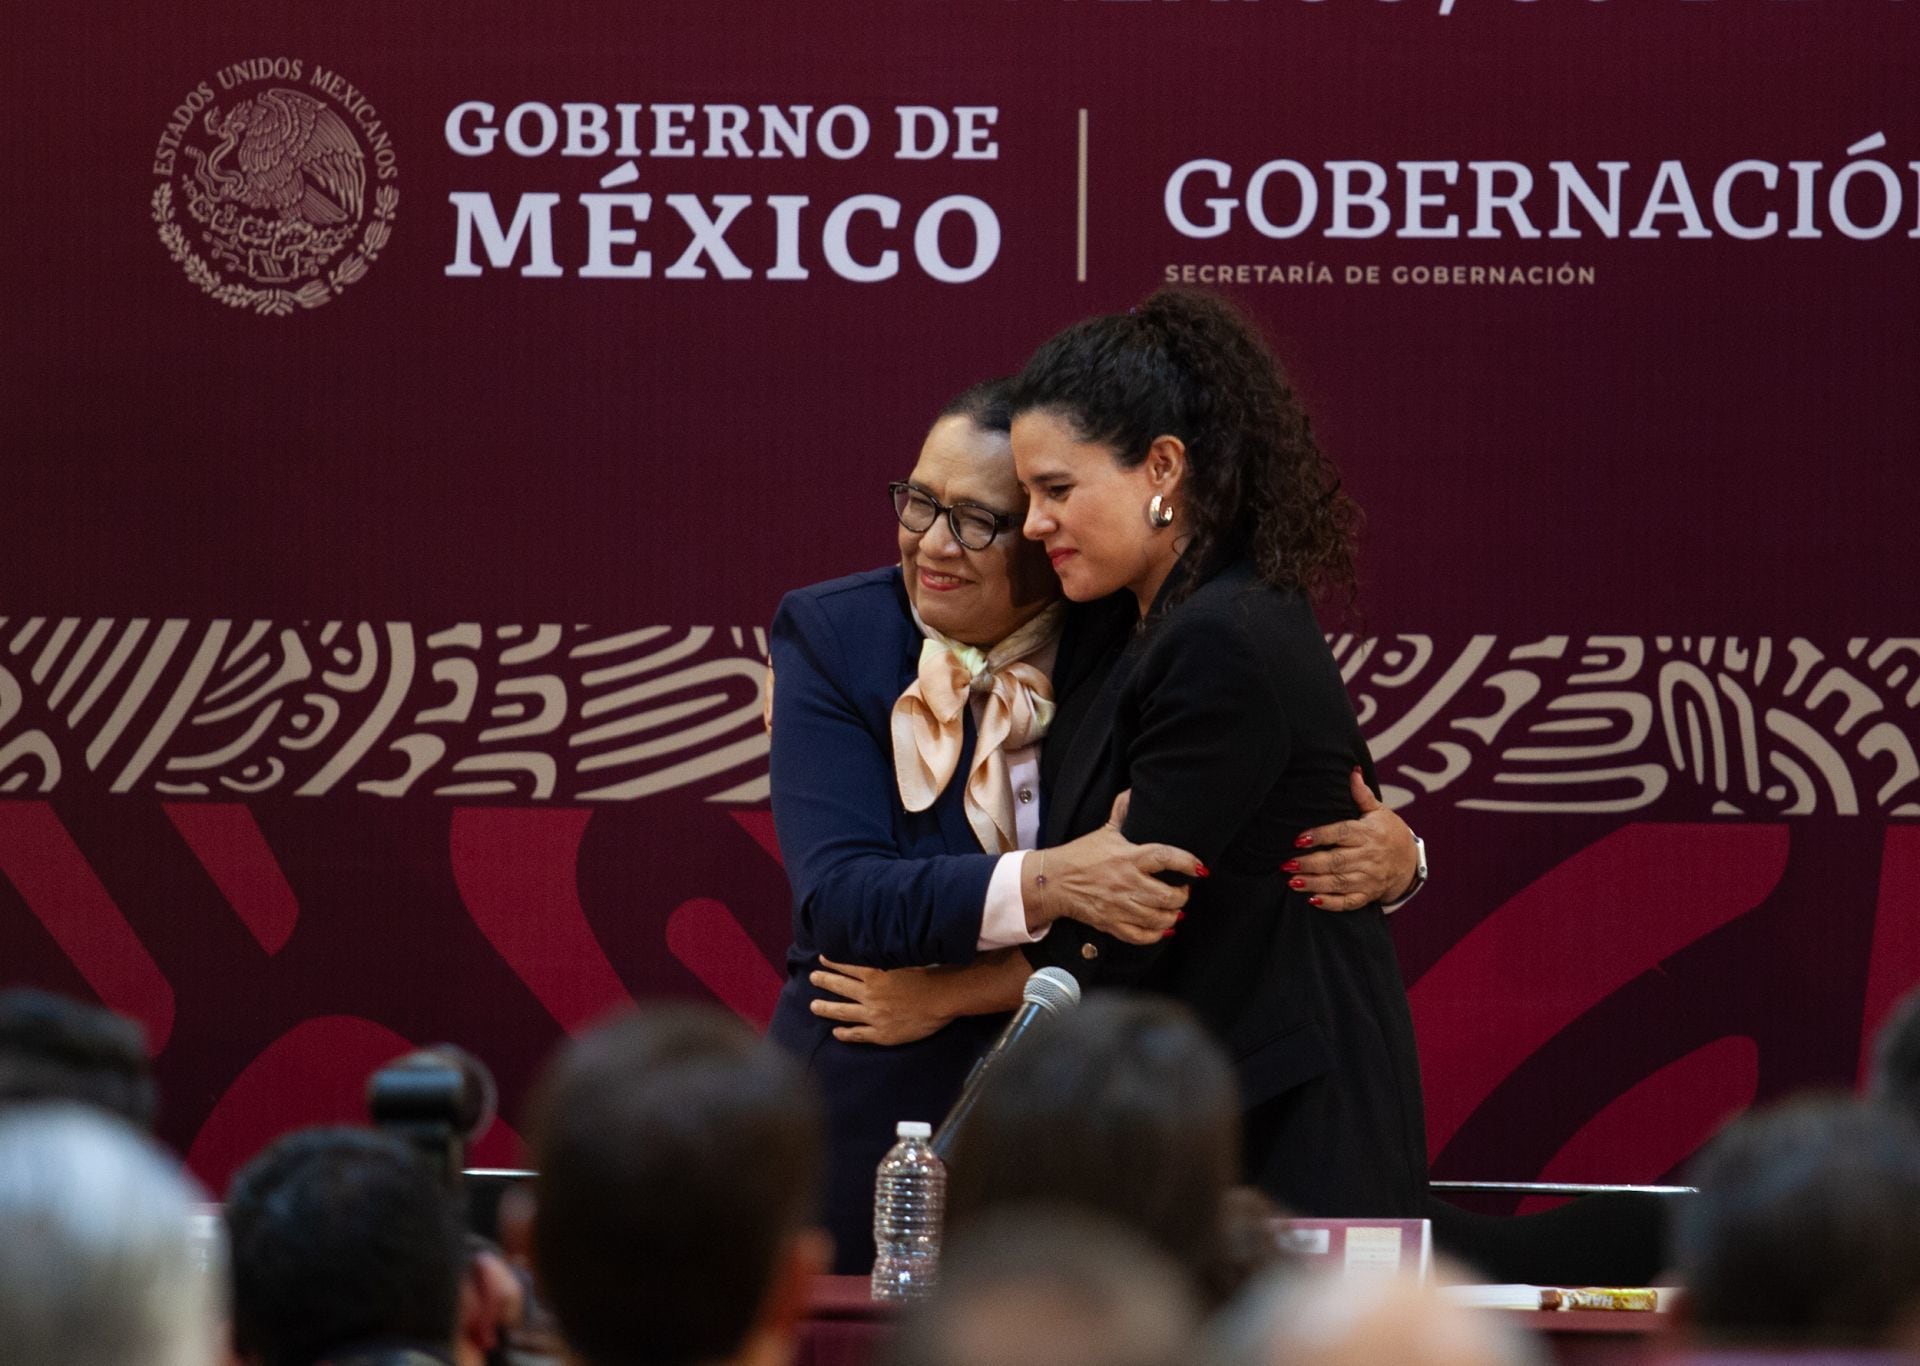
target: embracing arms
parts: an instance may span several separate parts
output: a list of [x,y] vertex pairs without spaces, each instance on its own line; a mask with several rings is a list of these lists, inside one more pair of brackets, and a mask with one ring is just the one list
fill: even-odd
[[[1344,911],[1405,892],[1416,879],[1415,841],[1397,816],[1381,806],[1353,770],[1366,762],[1365,748],[1336,668],[1305,604],[1261,589],[1249,592],[1224,583],[1209,599],[1184,606],[1149,633],[1132,668],[1119,676],[1113,721],[1114,765],[1105,776],[1131,784],[1131,802],[1122,831],[1131,840],[1165,842],[1193,850],[1215,875],[1207,898],[1223,905],[1278,904],[1285,893],[1316,897],[1321,910]],[[1111,984],[1135,980],[1159,957],[1158,946],[1103,943],[1078,935],[1076,943],[1044,945],[1038,959]],[[1080,793],[1080,801],[1099,796],[1097,787]]]
[[913,843],[943,849],[935,822],[925,818],[919,840],[904,839],[896,786],[885,738],[885,714],[876,716],[872,682],[856,671],[886,668],[884,657],[851,655],[833,617],[811,595],[791,594],[773,624],[770,653],[775,676],[770,768],[774,815],[782,857],[794,891],[797,937],[831,959],[889,967],[970,961],[976,952],[982,908],[997,856],[980,852],[916,854]]
[[[816,596],[791,594],[775,620],[770,648],[774,672],[771,775],[774,811],[781,850],[795,894],[797,936],[828,959],[881,968],[967,963],[979,947],[982,913],[1000,856],[978,852],[963,820],[942,828],[939,808],[918,815],[903,812],[893,772],[887,710],[896,661],[870,649],[863,655]],[[1169,870],[1192,876],[1195,860],[1178,848],[1131,846],[1112,828],[1044,853],[1006,856],[1018,864],[1020,908],[1029,934],[1040,934],[1056,917],[1077,916],[1137,943],[1157,939],[1187,899],[1187,892],[1154,876]]]

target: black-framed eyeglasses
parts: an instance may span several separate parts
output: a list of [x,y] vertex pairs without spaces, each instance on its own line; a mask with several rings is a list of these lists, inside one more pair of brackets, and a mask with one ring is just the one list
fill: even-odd
[[955,540],[968,549],[983,550],[991,546],[996,537],[1019,520],[1014,514],[998,512],[978,504],[962,501],[950,506],[943,504],[926,491],[904,481],[893,481],[888,486],[897,518],[902,526],[911,532],[922,533],[930,529],[936,518],[944,513]]

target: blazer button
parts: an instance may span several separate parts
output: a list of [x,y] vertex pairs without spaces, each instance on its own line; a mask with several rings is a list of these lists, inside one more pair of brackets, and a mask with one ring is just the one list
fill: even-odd
[[1089,942],[1082,945],[1080,951],[1082,958],[1088,960],[1092,960],[1097,958],[1099,954],[1099,948],[1094,944]]

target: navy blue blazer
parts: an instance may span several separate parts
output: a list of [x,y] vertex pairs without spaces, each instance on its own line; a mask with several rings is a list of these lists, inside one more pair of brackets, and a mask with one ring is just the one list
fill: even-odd
[[[781,851],[794,893],[795,940],[789,966],[820,954],[844,962],[887,968],[970,962],[976,951],[983,901],[998,856],[983,852],[962,810],[962,782],[953,781],[927,812],[907,812],[900,804],[892,763],[890,720],[893,703],[914,680],[923,637],[912,619],[898,567],[855,575],[788,593],[772,625],[771,654],[775,680],[771,764],[773,807]],[[959,773],[964,773],[973,753],[974,731],[969,711]]]
[[[828,998],[806,980],[821,954],[844,963],[884,967],[965,964],[975,956],[986,894],[998,856],[983,852],[962,810],[963,782],[975,744],[970,710],[956,776],[928,811],[912,814],[901,806],[892,764],[891,711],[915,677],[923,636],[912,618],[900,569],[892,566],[792,591],[781,602],[770,639],[775,681],[771,763],[772,801],[779,844],[793,893],[793,944],[769,1036],[804,1061],[826,1097],[829,1147],[825,1218],[836,1239],[836,1270],[861,1274],[870,1268],[872,1176],[901,1119],[938,1123],[949,1110],[971,1065],[1004,1025],[1004,1014],[962,1018],[924,1040],[891,1047],[842,1043],[832,1037],[833,1022],[811,1014],[811,1001]],[[1056,700],[1090,679],[1132,627],[1132,599],[1070,608],[1052,669]]]
[[984,901],[997,856],[983,852],[961,809],[962,781],[975,742],[970,714],[957,777],[925,813],[904,811],[892,768],[890,718],[894,702],[915,677],[922,636],[912,618],[900,571],[894,566],[792,591],[781,602],[770,640],[775,682],[771,761],[772,801],[780,849],[793,890],[793,945],[769,1036],[803,1061],[822,1089],[828,1112],[828,1173],[824,1215],[836,1242],[836,1271],[859,1275],[872,1265],[871,1204],[874,1172],[900,1120],[941,1121],[973,1062],[1005,1021],[1000,1015],[961,1019],[922,1041],[891,1047],[841,1043],[832,1037],[833,1022],[811,1014],[809,1003],[825,996],[807,981],[820,953],[842,962],[884,967],[966,963],[975,956]]

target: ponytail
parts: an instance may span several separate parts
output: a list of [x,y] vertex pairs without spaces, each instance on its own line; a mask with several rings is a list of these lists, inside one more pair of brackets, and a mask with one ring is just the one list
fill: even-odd
[[1182,522],[1188,534],[1186,592],[1236,559],[1250,558],[1262,583],[1319,597],[1354,594],[1354,551],[1361,511],[1342,489],[1335,468],[1318,447],[1289,382],[1252,320],[1222,297],[1198,291],[1161,290],[1129,313],[1100,316],[1075,324],[1043,345],[1014,383],[1013,412],[1047,408],[1071,422],[1080,438],[1110,446],[1122,468],[1138,467],[1159,435],[1178,436],[1186,446],[1187,470],[1180,497]]

